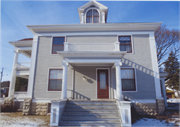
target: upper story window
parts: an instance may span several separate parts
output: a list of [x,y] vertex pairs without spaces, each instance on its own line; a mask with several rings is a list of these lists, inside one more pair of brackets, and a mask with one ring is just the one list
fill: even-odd
[[99,23],[99,14],[97,10],[95,9],[90,9],[86,14],[86,23]]
[[57,54],[57,51],[64,51],[64,47],[65,37],[53,37],[52,50],[52,54]]
[[132,53],[132,49],[131,36],[119,36],[120,47],[120,51],[127,51],[127,53]]

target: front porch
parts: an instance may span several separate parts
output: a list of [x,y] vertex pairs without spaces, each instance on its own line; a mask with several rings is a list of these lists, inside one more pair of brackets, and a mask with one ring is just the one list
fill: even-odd
[[[62,84],[61,99],[67,99],[67,84],[68,72],[68,68],[71,68],[73,72],[72,73],[72,93],[71,97],[74,99],[101,99],[99,98],[112,99],[123,100],[122,98],[122,94],[121,73],[121,67],[122,63],[121,60],[126,53],[127,52],[75,52],[77,53],[72,52],[68,52],[62,51],[64,52],[58,52],[63,58],[62,67],[63,65]],[[102,95],[106,92],[106,96]]]
[[[71,52],[66,52],[58,52],[63,58],[62,67],[63,65],[62,83],[61,100],[51,101],[51,126],[64,125],[107,125],[111,125],[131,126],[131,118],[130,101],[124,101],[122,97],[121,69],[121,64],[122,66],[121,60],[126,52],[75,52],[77,53]],[[68,75],[69,69],[73,70],[72,71],[72,92],[70,95],[68,87],[67,89]],[[74,116],[66,116],[69,110],[71,113],[76,112]],[[112,118],[108,118],[110,114],[113,114]],[[78,122],[72,124],[72,120]],[[117,112],[114,114],[110,111]],[[86,112],[86,114],[84,115],[81,114]],[[77,113],[80,114],[77,117]],[[104,112],[107,115],[103,115]],[[67,107],[71,107],[70,109]],[[71,98],[71,100],[68,99]]]

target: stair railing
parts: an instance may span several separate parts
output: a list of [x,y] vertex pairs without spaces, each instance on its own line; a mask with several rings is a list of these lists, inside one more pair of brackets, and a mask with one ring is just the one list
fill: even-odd
[[67,101],[66,99],[62,99],[60,100],[55,100],[51,101],[51,111],[50,122],[50,126],[59,126],[61,118],[62,115]]
[[131,102],[127,101],[122,101],[116,100],[116,101],[118,108],[120,117],[121,125],[122,126],[124,127],[125,126],[131,127],[131,107],[130,106]]

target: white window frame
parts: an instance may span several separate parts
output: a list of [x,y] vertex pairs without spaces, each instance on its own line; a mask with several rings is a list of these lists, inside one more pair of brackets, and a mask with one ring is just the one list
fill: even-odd
[[66,41],[66,35],[61,35],[59,36],[51,36],[51,46],[49,47],[51,47],[50,51],[50,55],[60,55],[58,54],[54,54],[52,53],[53,43],[53,38],[56,37],[64,37],[65,39],[63,40],[65,40],[64,44]]
[[[120,67],[124,69],[134,69],[134,80],[135,80],[135,87],[136,87],[136,90],[135,91],[124,91],[122,90],[122,92],[138,92],[138,90],[137,90],[137,76],[136,76],[136,68],[135,67]],[[121,82],[123,82],[121,81]],[[122,79],[121,79],[122,80]]]
[[[101,13],[100,12],[97,8],[93,7],[89,8],[87,11],[86,9],[85,16],[85,24],[94,24],[92,23],[86,23],[86,15],[89,10],[94,9],[98,11],[99,15],[99,22],[100,24],[100,15]],[[98,23],[94,23],[97,24],[98,24]]]
[[[119,36],[131,36],[131,43],[132,53],[126,53],[127,55],[130,54],[135,54],[134,51],[134,46],[133,35],[131,34],[118,34],[117,37],[117,42],[121,43],[119,41]],[[120,44],[119,43],[119,45],[120,45]],[[120,48],[119,49],[120,51]]]
[[[63,67],[51,67],[49,68],[48,68],[47,81],[46,93],[47,92],[57,92],[61,93],[62,91],[63,90],[59,91],[50,91],[48,90],[49,84],[49,77],[50,71],[51,69],[55,69],[59,70],[59,69],[63,70]],[[63,81],[63,78],[62,79]]]

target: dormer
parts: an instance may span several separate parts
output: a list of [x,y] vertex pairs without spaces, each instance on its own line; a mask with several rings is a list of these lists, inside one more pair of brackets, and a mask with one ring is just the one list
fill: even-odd
[[92,0],[82,6],[78,8],[78,10],[80,21],[81,24],[88,23],[106,23],[108,9],[109,8],[105,6],[95,0]]

